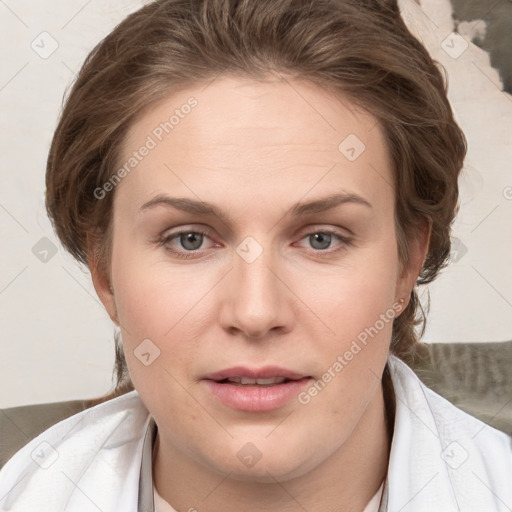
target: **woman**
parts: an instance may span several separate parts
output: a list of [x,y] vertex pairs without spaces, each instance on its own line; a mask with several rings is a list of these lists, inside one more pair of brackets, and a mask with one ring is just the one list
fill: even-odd
[[118,346],[119,395],[53,426],[17,453],[0,472],[1,510],[314,511],[502,511],[512,508],[511,438],[462,412],[422,385],[406,364],[419,355],[415,326],[422,322],[415,284],[432,282],[446,262],[458,197],[457,181],[465,153],[465,139],[454,120],[440,72],[420,43],[408,32],[394,4],[382,1],[196,0],[156,0],[128,17],[89,55],[66,102],[50,151],[47,170],[47,208],[61,242],[79,261],[89,266],[96,291],[122,335],[122,350]]

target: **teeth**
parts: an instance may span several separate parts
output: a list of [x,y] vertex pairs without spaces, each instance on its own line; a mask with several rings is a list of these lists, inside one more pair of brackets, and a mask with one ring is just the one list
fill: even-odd
[[268,385],[279,384],[285,381],[286,379],[282,377],[266,378],[264,379],[260,378],[256,379],[247,377],[235,377],[226,379],[230,382],[243,385]]
[[278,378],[256,379],[256,383],[260,385],[263,385],[278,384],[283,382],[287,379],[280,377]]

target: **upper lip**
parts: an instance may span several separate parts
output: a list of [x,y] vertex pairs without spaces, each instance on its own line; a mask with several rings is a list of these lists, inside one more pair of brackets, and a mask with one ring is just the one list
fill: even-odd
[[218,371],[218,372],[211,373],[203,377],[203,379],[218,381],[230,378],[247,377],[254,379],[279,378],[284,378],[292,380],[299,380],[309,376],[286,369],[275,366],[268,366],[256,369],[242,366],[237,366]]

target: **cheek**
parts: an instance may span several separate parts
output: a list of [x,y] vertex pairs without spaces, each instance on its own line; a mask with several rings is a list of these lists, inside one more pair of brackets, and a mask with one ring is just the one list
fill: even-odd
[[157,420],[174,423],[193,421],[201,412],[186,390],[192,380],[190,374],[197,349],[198,331],[203,328],[191,321],[193,315],[187,315],[193,303],[197,302],[196,293],[181,280],[168,278],[151,268],[135,267],[121,261],[118,270],[124,269],[126,273],[118,276],[126,276],[118,287],[116,300],[121,328],[125,357],[132,382],[146,405],[154,414]]
[[[385,242],[376,247],[358,252],[357,256],[342,264],[328,274],[321,277],[305,275],[295,281],[301,286],[296,290],[303,300],[323,323],[327,335],[326,340],[331,342],[334,348],[340,349],[350,340],[355,338],[367,328],[373,326],[383,313],[393,306],[395,299],[395,291],[398,274],[398,262],[396,248],[392,243]],[[386,324],[383,328],[384,334],[390,334],[391,325]]]
[[[315,342],[315,355],[321,363],[318,365],[319,373],[317,382],[302,395],[301,402],[309,413],[309,418],[323,418],[316,421],[310,419],[313,431],[317,429],[334,442],[343,442],[343,433],[349,432],[363,413],[380,383],[380,377],[387,359],[392,333],[393,322],[396,317],[394,290],[396,274],[389,270],[389,265],[362,266],[360,271],[355,271],[330,282],[336,292],[329,294],[327,288],[322,292],[317,290],[317,308],[323,321],[329,327],[328,336],[315,336],[314,331],[310,336]],[[337,429],[332,429],[325,425],[337,425]]]
[[[118,243],[113,252],[112,263],[112,273],[115,286],[115,300],[122,336],[124,353],[133,383],[138,390],[141,386],[150,389],[158,379],[166,381],[171,375],[165,375],[164,368],[168,366],[167,362],[163,365],[168,353],[172,353],[172,363],[178,367],[184,367],[186,352],[180,349],[181,340],[180,329],[186,322],[186,307],[195,291],[178,275],[173,276],[160,271],[159,265],[152,265],[145,256],[134,250],[130,252],[124,250],[123,239],[119,236]],[[172,366],[168,370],[173,373]]]
[[[172,266],[166,261],[163,249],[135,249],[130,253],[123,251],[123,240],[121,235],[117,253],[113,253],[112,271],[116,287],[116,305],[119,318],[125,327],[131,342],[135,342],[139,338],[151,338],[158,339],[167,338],[167,334],[187,323],[186,313],[208,292],[209,284],[204,275],[199,278],[192,265]],[[154,254],[158,254],[158,259],[154,259]]]

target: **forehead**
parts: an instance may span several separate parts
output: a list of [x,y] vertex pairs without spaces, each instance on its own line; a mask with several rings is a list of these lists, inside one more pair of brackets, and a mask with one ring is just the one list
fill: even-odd
[[364,194],[374,201],[388,201],[393,196],[391,171],[387,149],[381,127],[372,115],[357,108],[340,96],[336,96],[311,83],[287,79],[259,81],[225,76],[207,84],[196,85],[172,94],[143,111],[130,126],[120,158],[120,166],[130,163],[128,176],[117,186],[116,197],[120,192],[130,204],[141,204],[152,195],[170,190],[190,195],[194,193],[200,198],[214,194],[265,194],[269,192],[290,195],[290,203],[308,192],[333,192],[333,186],[351,192]]

